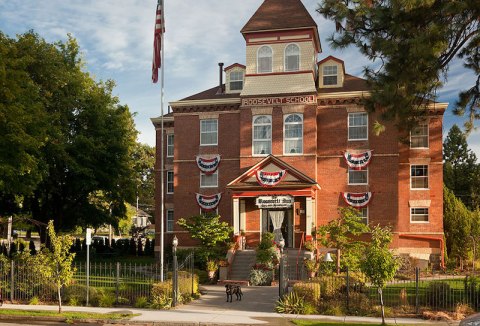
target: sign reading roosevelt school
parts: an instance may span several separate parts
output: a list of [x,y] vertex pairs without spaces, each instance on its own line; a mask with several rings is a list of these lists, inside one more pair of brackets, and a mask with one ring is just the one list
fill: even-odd
[[277,97],[255,98],[250,98],[242,99],[242,106],[269,106],[273,105],[292,104],[316,104],[316,95],[301,95],[299,96],[293,96]]

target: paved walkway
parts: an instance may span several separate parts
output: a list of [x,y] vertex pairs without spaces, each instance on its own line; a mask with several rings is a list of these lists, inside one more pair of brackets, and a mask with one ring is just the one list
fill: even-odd
[[[202,288],[205,293],[201,298],[187,305],[183,305],[171,310],[161,310],[113,308],[83,307],[76,307],[64,306],[63,311],[85,311],[102,313],[123,311],[127,311],[140,315],[132,318],[130,324],[138,323],[145,325],[180,325],[184,326],[197,325],[291,325],[290,320],[301,319],[346,322],[365,322],[380,323],[380,318],[356,317],[339,317],[315,315],[283,315],[274,312],[275,301],[278,297],[278,287],[243,287],[244,297],[242,301],[238,301],[234,298],[232,303],[226,301],[224,286],[213,285]],[[416,319],[400,318],[386,320],[388,324],[437,325],[457,325],[458,322],[450,323],[437,321],[433,322]],[[8,308],[28,310],[57,310],[57,306],[40,306],[4,304],[3,308]]]

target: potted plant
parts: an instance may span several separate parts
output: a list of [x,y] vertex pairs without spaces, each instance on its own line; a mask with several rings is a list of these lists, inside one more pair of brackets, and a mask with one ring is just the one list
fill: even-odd
[[306,269],[309,274],[310,279],[311,278],[315,277],[315,275],[318,270],[319,266],[319,262],[318,262],[315,260],[306,259],[305,261],[304,259],[304,265]]
[[214,260],[207,260],[206,265],[206,271],[207,269],[209,279],[212,280],[215,276],[215,274],[218,269],[218,262]]
[[218,261],[219,269],[219,280],[222,281],[227,279],[228,275],[228,269],[229,263],[227,259],[222,259]]

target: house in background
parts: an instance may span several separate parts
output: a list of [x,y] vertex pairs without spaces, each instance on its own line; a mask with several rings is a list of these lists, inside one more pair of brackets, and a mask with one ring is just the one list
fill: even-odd
[[[380,120],[379,114],[366,112],[361,100],[370,94],[365,80],[347,73],[348,63],[336,57],[320,57],[322,51],[317,25],[300,0],[265,0],[242,29],[246,47],[244,55],[245,63],[220,64],[220,81],[216,86],[170,104],[173,111],[164,117],[165,238],[167,243],[176,235],[181,246],[193,246],[197,244],[176,222],[180,218],[214,211],[232,226],[235,234],[245,233],[247,246],[256,247],[264,232],[274,232],[278,238],[283,237],[288,248],[299,248],[315,228],[337,218],[339,207],[350,206],[359,209],[364,222],[370,225],[392,226],[394,234],[393,247],[398,253],[436,264],[440,263],[443,253],[443,217],[442,118],[448,103],[428,103],[424,108],[427,112],[425,120],[408,135],[400,133],[393,122],[386,122],[386,131],[379,136],[372,134],[374,121]],[[153,118],[157,136],[156,189],[160,189],[160,118]],[[156,192],[156,217],[160,218],[160,195]],[[160,221],[156,220],[156,244],[160,243]],[[405,136],[410,139],[409,145],[398,140]],[[158,257],[161,247],[157,245],[155,250]]]

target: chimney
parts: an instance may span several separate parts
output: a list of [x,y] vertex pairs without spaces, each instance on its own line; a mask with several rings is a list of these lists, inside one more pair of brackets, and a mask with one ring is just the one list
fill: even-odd
[[218,94],[222,94],[223,92],[223,69],[224,63],[220,62],[219,64],[218,62],[219,68],[219,89],[217,93]]

